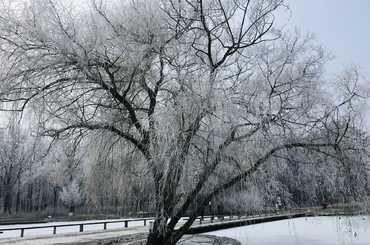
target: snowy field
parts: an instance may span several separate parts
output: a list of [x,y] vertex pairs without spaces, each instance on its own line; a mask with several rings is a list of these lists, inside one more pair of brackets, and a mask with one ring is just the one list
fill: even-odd
[[[265,223],[234,228],[205,233],[205,235],[213,235],[233,238],[239,241],[244,245],[306,245],[318,244],[321,245],[334,245],[345,244],[366,245],[370,245],[370,216],[342,217],[320,217],[298,218]],[[96,239],[119,237],[118,236],[148,232],[149,226],[149,221],[147,221],[147,226],[143,226],[143,221],[138,221],[134,222],[129,222],[129,229],[124,229],[124,222],[120,223],[107,224],[107,231],[103,231],[103,224],[97,225],[84,225],[84,232],[79,232],[79,225],[69,227],[57,228],[57,235],[52,235],[54,228],[48,228],[32,230],[25,230],[24,238],[20,238],[20,231],[8,231],[0,235],[0,244],[30,244],[47,245],[55,243],[60,243],[61,240],[66,243],[73,242],[83,242],[96,241]],[[85,222],[57,222],[59,223],[37,224],[39,226],[69,224],[74,223],[79,224]],[[0,228],[24,227],[36,225],[9,225],[7,226],[0,226]]]
[[[104,220],[92,220],[90,221],[62,222],[52,223],[33,224],[11,225],[4,225],[0,226],[0,229],[24,227],[36,227],[34,226],[40,227],[47,226],[72,224],[76,224],[75,226],[57,227],[56,233],[57,235],[62,234],[76,233],[79,232],[79,224],[98,222],[104,222]],[[53,235],[53,227],[48,228],[32,229],[24,229],[24,237],[36,236],[43,235]],[[118,221],[122,221],[118,223],[107,223],[107,227],[106,227],[108,231],[114,229],[120,229],[124,228],[125,224],[125,219],[119,219],[115,220],[105,220],[107,222]],[[83,225],[83,232],[100,231],[104,231],[104,224],[95,224],[93,225]],[[1,238],[13,238],[20,237],[20,230],[13,231],[4,231],[4,233],[0,235],[0,245],[1,243]],[[128,223],[128,228],[135,227],[144,227],[144,221],[142,220],[140,221],[132,221]],[[149,224],[150,220],[146,220],[146,224],[149,230]]]
[[318,217],[298,218],[287,220],[277,221],[228,229],[205,233],[203,234],[229,237],[240,241],[242,245],[297,245],[310,245],[314,244],[325,245],[349,244],[366,245],[370,245],[370,216],[342,217],[331,216],[333,217]]

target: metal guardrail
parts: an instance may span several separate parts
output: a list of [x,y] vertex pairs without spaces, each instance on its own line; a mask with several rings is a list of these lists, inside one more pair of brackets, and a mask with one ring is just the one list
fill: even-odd
[[[144,221],[144,226],[148,225],[147,224],[147,220],[154,220],[154,217],[144,218],[124,220],[107,221],[95,222],[88,223],[88,222],[83,223],[79,223],[58,225],[35,226],[31,227],[26,227],[10,228],[0,229],[0,235],[5,231],[20,230],[21,232],[21,237],[24,237],[24,231],[27,230],[34,229],[53,228],[53,234],[56,234],[57,227],[79,226],[79,231],[83,233],[84,226],[91,225],[103,224],[104,230],[108,229],[107,228],[107,224],[112,223],[125,223],[124,227],[127,228],[129,222],[138,221]],[[304,207],[300,208],[290,208],[282,212],[281,210],[275,209],[273,208],[260,210],[256,212],[241,215],[241,214],[234,216],[239,218],[240,220],[244,215],[245,219],[256,218],[260,218],[270,216],[288,215],[293,216],[307,214],[312,209],[318,209],[321,207]],[[210,219],[210,223],[213,223],[214,219],[216,215],[211,216],[203,216],[205,217],[198,216],[196,220],[200,219],[199,220],[200,226],[205,219]],[[232,220],[233,216],[231,213],[228,219]],[[222,222],[224,220],[223,217],[219,220]]]
[[211,219],[211,223],[202,224],[201,222],[199,225],[191,226],[186,233],[189,234],[194,234],[207,232],[224,229],[255,224],[266,222],[275,221],[300,217],[305,217],[307,213],[295,213],[277,214],[265,214],[252,217],[253,216],[244,216],[245,218],[238,216],[234,216],[238,219],[232,219],[231,215],[228,219],[219,219],[219,221],[214,223]]
[[[75,223],[71,224],[51,225],[39,226],[25,227],[9,228],[1,229],[1,226],[0,229],[0,234],[1,234],[5,231],[9,231],[20,230],[21,234],[20,233],[20,237],[24,237],[24,234],[25,230],[38,229],[49,228],[53,228],[53,234],[57,234],[56,233],[58,227],[62,227],[79,226],[79,232],[83,232],[84,228],[84,226],[91,225],[103,224],[104,226],[103,227],[105,231],[107,228],[107,224],[112,223],[125,223],[124,227],[127,228],[129,222],[138,221],[143,221],[145,227],[147,224],[147,220],[153,220],[156,218],[152,217],[150,218],[143,218],[135,219],[123,220],[109,221],[93,222]],[[267,216],[267,211],[265,215],[261,211],[259,214],[251,215],[249,217],[256,217]],[[205,219],[209,218],[212,224],[215,218],[215,215],[211,215],[213,216],[204,216]],[[240,220],[243,216],[246,218],[249,216],[247,215],[241,215],[237,216]],[[198,218],[201,225],[203,219],[200,216]],[[231,220],[233,216],[231,214],[230,219]],[[273,215],[272,211],[269,215]],[[221,221],[224,220],[222,216]]]
[[56,234],[56,231],[58,227],[79,226],[79,232],[83,232],[83,230],[84,226],[91,225],[103,224],[104,230],[108,229],[107,228],[107,224],[112,223],[125,223],[124,227],[127,228],[129,222],[138,221],[144,221],[144,226],[146,226],[147,222],[147,220],[154,220],[154,216],[153,218],[146,218],[134,219],[124,220],[108,221],[94,222],[86,223],[88,222],[82,223],[67,224],[57,225],[35,226],[31,227],[25,227],[9,228],[1,229],[0,227],[0,234],[1,234],[5,231],[11,231],[18,230],[22,231],[20,237],[24,237],[24,231],[27,230],[34,229],[53,228],[53,234]]
[[[56,234],[57,228],[60,227],[79,226],[79,232],[83,232],[84,228],[84,226],[91,225],[103,224],[104,226],[103,227],[105,231],[107,228],[107,224],[112,223],[125,223],[124,227],[127,228],[129,222],[138,221],[144,221],[144,226],[148,225],[147,224],[147,220],[155,220],[154,216],[149,218],[143,218],[124,220],[107,221],[95,222],[89,222],[68,224],[56,225],[35,226],[29,227],[25,227],[9,228],[1,229],[1,226],[0,229],[0,234],[3,234],[4,231],[9,231],[20,230],[21,232],[20,237],[24,237],[24,234],[25,230],[35,229],[52,228],[53,228],[53,234]],[[250,217],[250,218],[259,217],[270,215],[275,215],[279,214],[279,211],[275,209],[264,209],[252,214],[237,215],[238,219],[242,218],[244,215],[246,219],[247,218]],[[211,215],[213,216],[204,216],[205,219],[209,218],[211,223],[213,223],[215,216],[217,217],[217,215]],[[201,224],[203,219],[200,216],[196,219],[199,219],[199,223]],[[231,213],[230,216],[230,220],[231,220],[233,216]],[[223,217],[222,216],[221,221],[223,221]]]
[[[198,220],[199,224],[202,225],[203,221],[209,220],[211,224],[214,223],[215,219],[217,219],[222,222],[225,221],[235,221],[235,217],[237,220],[246,219],[262,218],[280,216],[293,216],[305,214],[307,212],[302,212],[298,210],[294,210],[294,212],[290,207],[289,209],[284,211],[272,208],[270,209],[265,209],[254,212],[234,215],[231,213],[227,215],[215,215],[217,214],[211,215],[199,216],[195,219],[193,224]],[[189,219],[184,219],[185,221]]]

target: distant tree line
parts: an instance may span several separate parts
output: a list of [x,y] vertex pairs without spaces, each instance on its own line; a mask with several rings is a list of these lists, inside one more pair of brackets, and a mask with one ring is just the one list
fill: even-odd
[[[1,183],[0,188],[1,211],[5,214],[22,214],[26,213],[41,214],[65,214],[76,209],[81,213],[109,214],[118,216],[142,213],[153,213],[155,209],[155,204],[151,178],[138,178],[138,174],[128,167],[122,169],[122,165],[128,166],[137,164],[138,159],[123,152],[117,152],[121,147],[118,145],[94,155],[96,149],[111,145],[106,142],[87,142],[82,149],[76,149],[76,142],[63,141],[56,144],[52,149],[48,149],[52,142],[46,142],[32,136],[26,131],[21,131],[20,127],[13,126],[8,128],[2,128],[0,132],[2,140],[0,147],[0,179]],[[367,202],[363,197],[370,197],[369,157],[367,151],[370,142],[367,133],[357,128],[349,128],[350,133],[353,137],[344,140],[347,145],[357,145],[351,156],[341,156],[342,164],[338,165],[331,156],[324,156],[307,151],[290,151],[280,158],[274,159],[274,163],[260,169],[259,178],[249,178],[222,193],[212,201],[214,205],[222,202],[226,211],[239,214],[256,212],[265,208],[275,208],[279,204],[284,207],[292,207],[313,206],[320,205],[319,200],[329,203]],[[317,132],[326,138],[329,132]],[[193,208],[198,200],[196,198]],[[196,178],[196,172],[192,177]]]

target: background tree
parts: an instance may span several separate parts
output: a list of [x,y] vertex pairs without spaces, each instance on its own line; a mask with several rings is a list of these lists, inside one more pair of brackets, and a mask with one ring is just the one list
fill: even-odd
[[[262,177],[266,169],[271,172],[278,167],[276,159],[287,158],[289,151],[295,150],[298,155],[314,157],[329,156],[338,162],[348,163],[346,151],[352,149],[343,144],[348,134],[348,128],[355,123],[356,115],[353,109],[361,105],[356,102],[366,91],[359,86],[362,78],[355,69],[348,70],[346,74],[330,81],[325,80],[323,66],[330,58],[320,46],[313,45],[311,36],[301,37],[299,32],[284,33],[274,26],[274,10],[284,6],[282,0],[253,0],[215,1],[211,0],[177,1],[146,1],[114,2],[92,1],[89,11],[55,1],[26,1],[18,5],[2,3],[0,22],[1,56],[2,65],[0,98],[3,109],[24,112],[33,111],[38,123],[36,128],[39,134],[57,139],[85,139],[103,143],[102,152],[96,151],[94,158],[100,163],[92,168],[103,167],[110,162],[98,160],[108,151],[121,157],[135,159],[135,162],[122,161],[121,169],[130,169],[135,177],[128,180],[145,179],[150,186],[156,214],[153,232],[148,237],[148,244],[174,244],[181,238],[208,203],[224,190],[245,179]],[[175,232],[175,225],[196,199],[197,204],[186,223]],[[342,90],[332,101],[325,89],[329,81],[332,87],[336,81]],[[326,138],[318,133],[327,129],[333,122],[336,126]],[[274,192],[275,182],[268,182],[266,196]]]
[[0,191],[3,202],[3,212],[6,213],[11,214],[12,210],[18,212],[20,211],[24,193],[23,190],[24,184],[27,183],[27,177],[34,166],[39,163],[41,158],[39,154],[41,152],[41,148],[37,145],[39,142],[33,138],[29,137],[24,129],[17,123],[13,123],[8,127],[1,128],[0,132],[0,136],[2,140],[0,146],[0,184],[1,191]]
[[8,131],[2,130],[1,135],[2,140],[1,144],[0,153],[0,174],[1,188],[3,196],[3,212],[11,214],[12,203],[16,197],[15,192],[15,188],[19,183],[22,173],[26,170],[28,161],[26,161],[25,156],[22,145],[24,143],[17,129],[13,128]]
[[80,205],[83,201],[83,196],[81,192],[81,187],[79,183],[78,184],[75,180],[67,186],[63,187],[62,191],[60,195],[61,198],[65,206],[69,208],[69,212],[70,212],[74,213],[75,211],[76,206]]

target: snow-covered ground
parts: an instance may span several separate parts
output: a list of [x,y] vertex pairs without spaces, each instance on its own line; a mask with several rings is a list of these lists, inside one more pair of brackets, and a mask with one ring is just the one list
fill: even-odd
[[[361,245],[370,245],[370,216],[342,217],[331,216],[333,217],[316,217],[300,218],[271,222],[227,229],[203,234],[210,235],[223,236],[233,238],[239,241],[244,245],[268,245],[272,244],[277,245],[310,245],[314,244],[327,245],[352,244]],[[129,228],[124,228],[124,223],[111,224],[107,224],[107,230],[103,231],[103,224],[98,225],[84,226],[84,232],[79,232],[79,226],[74,226],[61,228],[57,228],[57,235],[52,234],[52,228],[47,228],[35,230],[25,230],[25,237],[20,238],[20,231],[10,231],[0,234],[0,244],[29,244],[46,245],[55,243],[86,242],[112,238],[120,236],[141,233],[147,233],[149,228],[149,223],[147,220],[147,226],[143,226],[143,221],[129,222]],[[0,228],[35,226],[36,225],[14,225],[12,226],[0,226]],[[49,225],[58,225],[66,223],[61,222],[57,223],[39,224],[36,226]],[[74,222],[79,224],[80,222]]]
[[210,235],[223,236],[233,238],[241,242],[242,245],[297,245],[310,245],[314,244],[327,245],[347,244],[366,245],[370,245],[370,216],[342,217],[335,216],[327,217],[317,217],[299,218],[265,223],[240,227],[204,233]]
[[[0,230],[8,228],[31,227],[38,227],[60,225],[66,225],[77,224],[74,226],[57,227],[56,234],[63,234],[74,233],[79,232],[79,224],[98,222],[103,222],[122,221],[118,223],[107,223],[107,230],[120,229],[125,228],[125,223],[123,222],[127,219],[120,219],[118,220],[99,220],[87,221],[65,222],[50,223],[34,224],[10,225],[1,225]],[[32,229],[24,229],[24,237],[29,237],[43,235],[53,235],[53,227],[48,228]],[[100,231],[104,231],[104,224],[95,224],[93,225],[83,225],[83,232]],[[20,230],[13,231],[4,231],[4,233],[0,235],[0,245],[1,243],[1,238],[13,238],[20,237]],[[138,221],[131,221],[127,224],[129,228],[134,227],[140,227],[144,226],[144,220]],[[147,229],[149,229],[149,220],[146,220]]]
[[[53,235],[53,228],[27,229],[24,230],[24,237],[20,237],[20,230],[12,231],[4,231],[4,233],[0,235],[0,244],[33,245],[45,245],[65,243],[88,242],[93,242],[102,239],[113,239],[116,237],[138,234],[149,234],[149,222],[153,220],[146,220],[146,227],[143,220],[135,221],[130,221],[127,228],[124,227],[125,225],[124,221],[128,219],[119,219],[120,223],[107,223],[107,230],[104,230],[104,224],[90,225],[84,225],[83,232],[79,232],[79,224],[84,223],[104,222],[105,221],[110,222],[115,220],[92,220],[83,222],[79,221],[73,222],[63,222],[39,224],[13,225],[0,226],[0,230],[7,228],[32,227],[36,227],[71,224],[76,224],[75,226],[59,227],[57,228],[56,235]],[[184,221],[183,219],[179,221]]]

